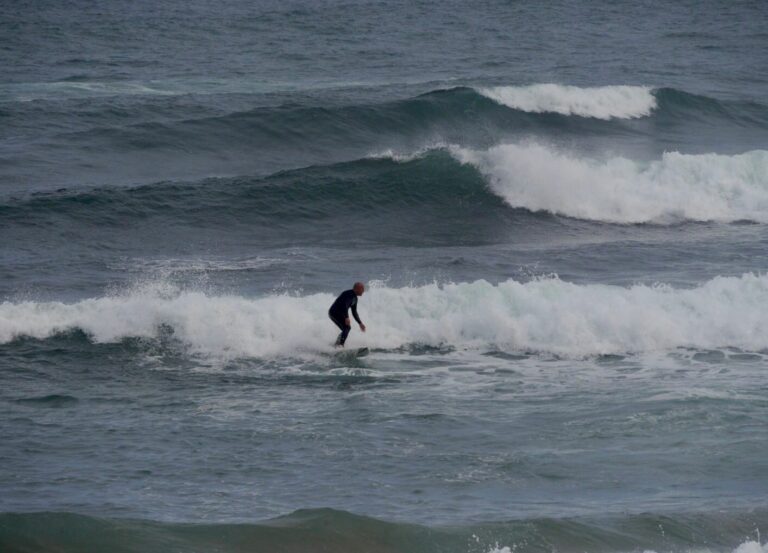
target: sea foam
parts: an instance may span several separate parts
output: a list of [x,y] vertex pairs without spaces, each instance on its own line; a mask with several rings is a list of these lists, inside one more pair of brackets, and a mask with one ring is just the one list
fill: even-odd
[[[483,350],[493,347],[508,351],[550,352],[557,355],[579,357],[603,354],[666,351],[681,347],[702,349],[733,347],[753,352],[768,348],[768,310],[768,276],[749,274],[738,277],[718,277],[692,289],[676,289],[666,285],[646,286],[579,285],[552,278],[522,282],[510,280],[494,285],[483,280],[466,283],[397,288],[372,288],[360,301],[360,312],[369,329],[365,335],[354,329],[349,342],[352,347],[364,346],[391,349],[416,344]],[[301,296],[273,295],[254,298],[174,290],[167,286],[147,286],[119,295],[94,298],[73,303],[24,301],[0,303],[0,343],[22,336],[44,338],[73,329],[83,330],[96,343],[116,342],[128,337],[155,338],[167,328],[194,353],[226,357],[274,357],[329,350],[337,331],[326,315],[334,296],[324,293]]]
[[[733,553],[768,553],[768,544],[762,545],[757,541],[746,541],[733,550]],[[513,553],[516,548],[502,547],[496,545],[489,549],[487,553]],[[713,549],[690,549],[688,553],[713,553]],[[644,553],[657,553],[653,550],[645,550]]]
[[758,150],[732,156],[716,154],[688,155],[675,152],[665,153],[660,159],[644,163],[620,157],[613,157],[602,160],[583,157],[536,143],[499,145],[486,150],[474,150],[452,146],[449,150],[458,161],[475,166],[490,182],[490,188],[511,206],[537,211],[545,211],[577,218],[619,223],[672,222],[683,220],[731,222],[741,220],[768,222],[768,151]]
[[615,118],[629,119],[648,116],[657,105],[651,87],[622,85],[620,86],[583,87],[553,84],[537,84],[526,86],[504,86],[475,89],[481,94],[505,106],[522,111],[537,113],[547,112],[596,118],[605,120]]

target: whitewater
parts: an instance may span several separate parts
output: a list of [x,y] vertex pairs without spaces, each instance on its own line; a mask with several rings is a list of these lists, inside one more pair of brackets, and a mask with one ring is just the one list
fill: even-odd
[[[692,289],[676,289],[665,285],[624,287],[601,285],[577,285],[552,277],[523,282],[509,280],[493,285],[485,281],[400,288],[373,287],[360,303],[371,331],[364,335],[353,333],[350,345],[389,350],[416,345],[427,346],[546,353],[572,357],[694,349],[737,348],[748,352],[768,349],[768,339],[764,332],[768,318],[762,306],[768,301],[768,277],[749,273],[738,278],[719,277]],[[335,297],[331,294],[278,295],[255,298],[209,295],[202,292],[176,290],[164,283],[149,283],[123,294],[85,300],[71,304],[56,302],[5,302],[0,305],[0,339],[3,343],[26,337],[42,339],[76,330],[86,333],[95,343],[117,342],[129,338],[156,338],[167,328],[194,353],[214,356],[263,358],[329,351],[335,331],[324,315]]]
[[768,222],[768,151],[760,150],[737,155],[664,153],[660,160],[639,162],[621,157],[609,157],[603,160],[581,156],[534,143],[501,145],[482,151],[454,148],[449,149],[460,162],[474,165],[490,180],[491,189],[511,205],[537,211],[545,211],[577,218],[618,223],[669,223],[683,220],[732,222],[742,220]]
[[608,120],[614,118],[629,119],[647,116],[656,108],[657,102],[651,87],[639,86],[625,86],[581,87],[553,84],[536,84],[527,86],[503,86],[487,88],[479,88],[478,92],[507,107],[533,113],[543,113],[547,112]]

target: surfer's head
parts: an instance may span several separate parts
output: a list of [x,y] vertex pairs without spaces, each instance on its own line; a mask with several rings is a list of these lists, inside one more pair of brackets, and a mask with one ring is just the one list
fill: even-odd
[[365,286],[364,284],[360,282],[356,282],[355,284],[354,282],[353,289],[354,293],[358,296],[362,296],[365,290]]

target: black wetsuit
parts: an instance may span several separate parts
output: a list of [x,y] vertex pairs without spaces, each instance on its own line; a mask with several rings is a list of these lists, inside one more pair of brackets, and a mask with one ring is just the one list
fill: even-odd
[[345,323],[348,316],[348,310],[351,308],[353,316],[358,323],[362,324],[357,312],[357,294],[351,289],[340,294],[329,309],[329,316],[334,323],[340,328],[341,332],[335,344],[343,346],[352,327]]

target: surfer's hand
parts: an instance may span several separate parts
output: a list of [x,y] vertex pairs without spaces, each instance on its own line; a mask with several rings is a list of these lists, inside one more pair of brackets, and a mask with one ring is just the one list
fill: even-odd
[[359,326],[362,332],[365,332],[366,330],[366,326],[362,323],[360,323]]
[[345,319],[345,326],[349,327],[351,326],[350,322],[350,318],[348,317],[346,318]]

